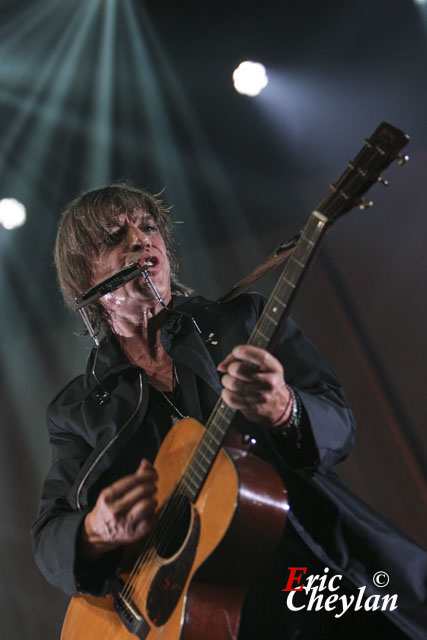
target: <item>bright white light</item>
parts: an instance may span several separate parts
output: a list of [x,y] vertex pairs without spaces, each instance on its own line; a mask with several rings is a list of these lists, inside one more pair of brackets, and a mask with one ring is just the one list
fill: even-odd
[[415,2],[416,4],[423,5],[427,3],[427,0],[415,0]]
[[233,81],[236,92],[253,97],[259,94],[268,84],[268,79],[265,67],[261,63],[250,61],[243,61],[233,73]]
[[0,222],[4,228],[9,230],[23,225],[26,220],[26,208],[22,203],[12,198],[5,198],[0,200]]

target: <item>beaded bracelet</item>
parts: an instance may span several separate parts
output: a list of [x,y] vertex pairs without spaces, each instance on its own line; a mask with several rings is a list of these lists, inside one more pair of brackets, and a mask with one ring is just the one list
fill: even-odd
[[300,426],[301,414],[302,411],[301,402],[298,395],[297,395],[292,387],[288,386],[288,388],[292,396],[293,405],[292,408],[292,413],[290,417],[287,422],[287,427],[293,426],[298,427]]
[[[292,404],[292,410],[290,415],[288,419],[283,423],[276,425],[273,429],[273,433],[283,433],[291,427],[299,428],[300,424],[302,408],[300,399],[291,386],[285,384],[290,393],[290,397]],[[289,402],[288,402],[282,415],[286,414],[289,404]]]

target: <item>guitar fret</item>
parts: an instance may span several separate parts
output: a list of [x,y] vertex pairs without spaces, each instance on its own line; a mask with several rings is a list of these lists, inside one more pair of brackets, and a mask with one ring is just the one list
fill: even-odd
[[[210,433],[210,439],[214,441],[216,445],[220,445],[221,441],[221,438],[219,439],[215,437],[213,433]],[[215,421],[213,421],[214,423],[215,425]]]
[[[207,455],[200,449],[200,451],[198,451],[198,455],[199,454],[209,463],[210,463],[212,458]],[[211,453],[215,453],[215,451],[208,446],[208,444],[203,441],[201,444],[202,447],[204,445]]]
[[303,234],[300,238],[299,242],[302,241],[303,241],[307,242],[310,246],[314,246],[315,244],[315,242],[314,242],[308,238]]
[[199,480],[203,479],[204,475],[199,473],[196,465],[192,465],[190,468],[191,473],[199,478]]
[[[195,463],[201,470],[203,472],[211,462],[211,458],[209,455],[208,457],[204,456],[201,450],[200,445],[199,448],[196,454]],[[202,447],[203,443],[201,443]]]
[[206,436],[202,444],[205,444],[207,449],[213,453],[215,454],[217,451],[217,447],[221,444],[222,438],[220,433],[220,438],[215,438],[213,433],[208,433],[210,434],[206,434]]
[[266,340],[269,340],[270,336],[265,335],[260,329],[258,329],[258,333]]
[[302,271],[301,267],[300,267],[295,259],[291,259],[286,266],[286,273],[282,277],[282,281],[286,281],[287,283],[292,285],[292,288],[295,288],[295,284],[300,276]]
[[213,454],[217,453],[215,451],[215,450],[211,448],[207,442],[202,443],[204,444],[209,451]]
[[275,318],[271,317],[266,311],[266,316],[270,322],[276,326],[278,323]]
[[218,414],[213,417],[212,419],[212,423],[218,425],[219,425],[222,420],[223,420],[223,416],[221,411],[218,411]]
[[[292,287],[293,288],[295,288],[296,284],[290,281],[288,278],[284,277],[283,279],[288,283],[288,285]],[[299,265],[298,261],[295,260],[295,263],[296,261]]]
[[[293,255],[291,259],[295,262],[302,268],[304,268],[305,267],[305,263],[304,263],[299,260],[294,256]],[[293,286],[295,287],[296,285],[294,284]],[[286,281],[286,278],[285,279]]]
[[[182,482],[185,488],[191,490],[198,489],[198,485],[194,482],[193,478],[190,477],[187,471],[187,474],[183,477]],[[191,483],[195,486],[193,488],[188,485]]]
[[322,213],[319,211],[315,210],[312,215],[317,218],[324,224],[325,224],[328,222],[328,218]]
[[276,297],[275,302],[279,304],[284,308],[288,307],[287,306],[287,304],[280,299]]

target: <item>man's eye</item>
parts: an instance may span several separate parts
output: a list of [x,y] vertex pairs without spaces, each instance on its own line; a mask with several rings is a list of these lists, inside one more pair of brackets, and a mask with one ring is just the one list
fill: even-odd
[[157,232],[158,229],[157,228],[154,224],[147,224],[142,227],[143,231],[149,233],[153,233]]
[[124,235],[124,229],[125,228],[121,227],[109,231],[105,238],[105,243],[108,245],[112,245],[116,244],[120,242]]

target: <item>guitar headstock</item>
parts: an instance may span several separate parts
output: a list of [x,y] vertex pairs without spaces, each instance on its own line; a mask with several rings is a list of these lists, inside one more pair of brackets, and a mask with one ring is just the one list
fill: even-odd
[[[363,209],[372,203],[363,201],[364,194],[378,181],[383,181],[381,174],[399,155],[400,151],[404,148],[409,141],[409,137],[402,131],[390,124],[382,122],[369,139],[365,140],[365,144],[353,160],[349,162],[346,170],[336,182],[330,185],[330,193],[316,206],[316,211],[321,213],[331,222],[358,205]],[[402,164],[406,158],[399,157],[398,163]]]

